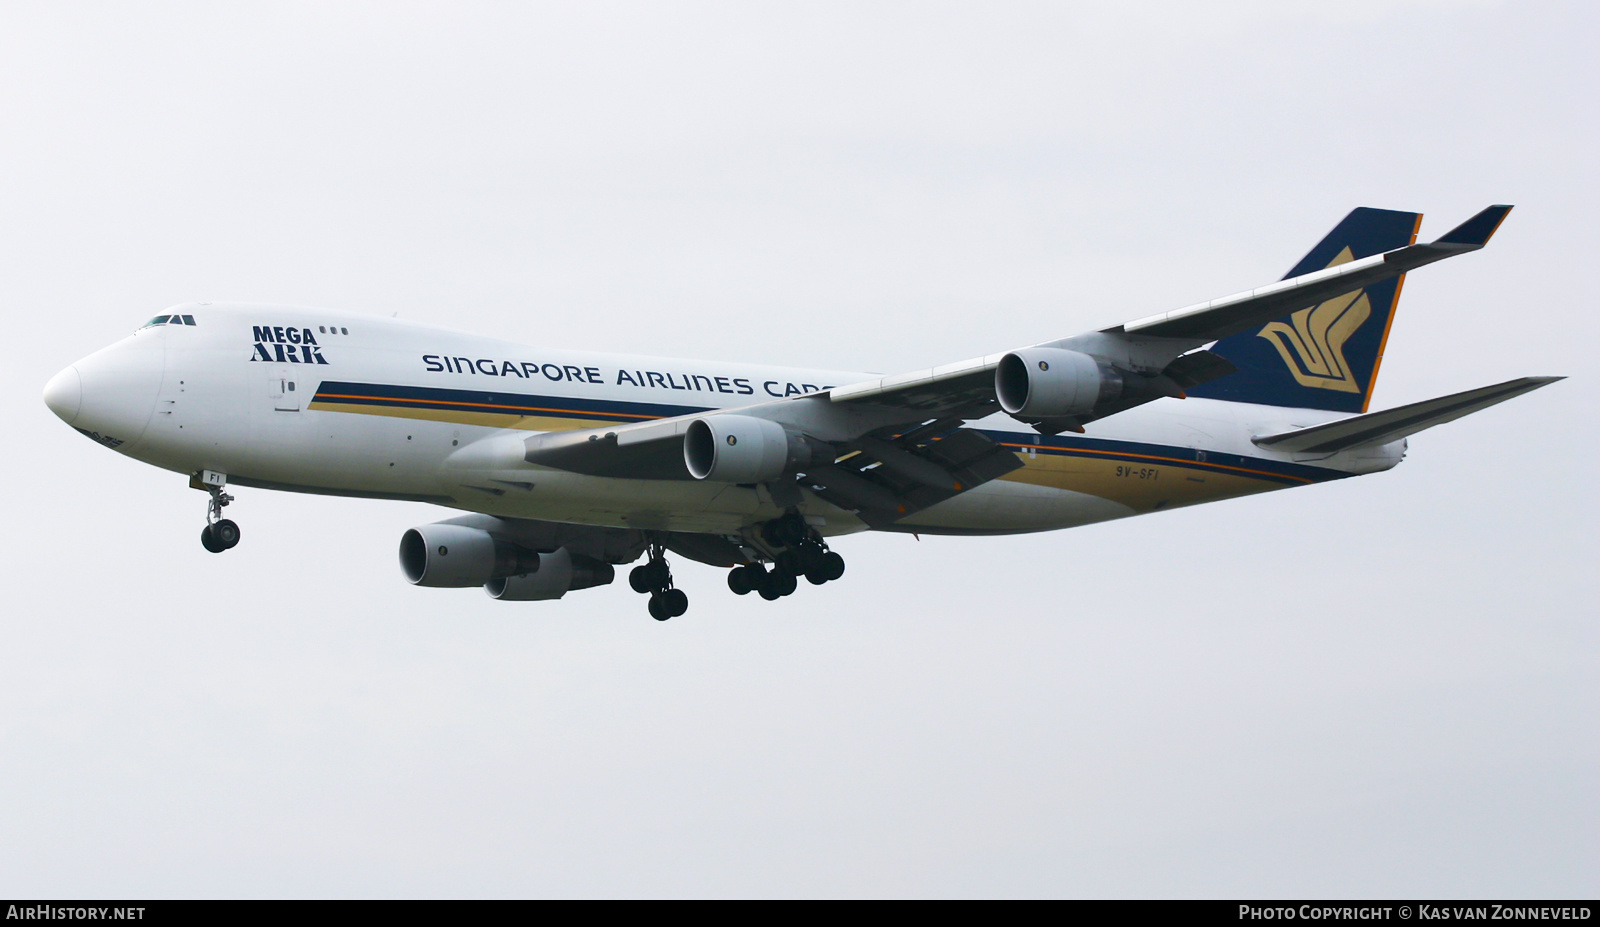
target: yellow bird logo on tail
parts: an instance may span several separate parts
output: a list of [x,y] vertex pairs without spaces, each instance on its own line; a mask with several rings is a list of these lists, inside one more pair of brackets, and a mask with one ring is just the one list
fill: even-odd
[[[1371,316],[1371,304],[1364,290],[1356,290],[1328,300],[1318,305],[1297,311],[1291,315],[1289,323],[1277,321],[1268,324],[1257,334],[1274,345],[1297,383],[1305,387],[1355,393],[1361,392],[1361,387],[1343,353],[1344,344]],[[1351,251],[1347,246],[1327,265],[1331,267],[1353,260]]]

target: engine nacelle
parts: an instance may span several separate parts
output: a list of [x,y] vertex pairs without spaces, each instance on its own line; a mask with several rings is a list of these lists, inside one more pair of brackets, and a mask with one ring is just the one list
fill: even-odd
[[537,571],[541,559],[538,553],[493,538],[487,531],[470,526],[436,523],[410,529],[403,535],[399,550],[400,563],[407,578],[412,584],[434,587],[462,587],[481,586],[495,578]]
[[750,416],[728,414],[696,419],[689,424],[684,439],[684,459],[690,473],[695,479],[735,483],[757,483],[776,479],[783,474],[826,463],[832,463],[836,455],[831,446],[817,439],[789,431],[777,423]]
[[525,601],[559,599],[567,592],[609,584],[614,580],[615,572],[611,563],[572,553],[563,547],[551,553],[541,554],[537,571],[529,574],[492,578],[484,586],[486,592],[493,598],[504,601]]
[[1017,418],[1034,419],[1065,417],[1090,413],[1099,403],[1117,398],[1122,392],[1122,379],[1119,373],[1107,365],[1086,354],[1057,348],[1035,347],[1011,352],[1002,357],[995,374],[996,396],[1003,410]]

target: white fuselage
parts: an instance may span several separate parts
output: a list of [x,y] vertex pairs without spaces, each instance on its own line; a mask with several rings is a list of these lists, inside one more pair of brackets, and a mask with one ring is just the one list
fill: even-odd
[[[524,439],[534,433],[596,427],[781,399],[868,379],[872,374],[545,349],[409,322],[343,313],[267,306],[189,305],[167,311],[191,323],[152,325],[62,371],[46,389],[46,401],[70,425],[126,455],[179,473],[224,472],[231,483],[307,492],[421,500],[492,515],[604,526],[734,534],[782,512],[764,488],[714,482],[597,477],[533,466],[523,459]],[[1003,414],[970,424],[1020,454],[1025,467],[905,518],[896,529],[938,533],[1012,533],[1054,529],[1388,468],[1399,462],[1404,442],[1311,460],[1257,448],[1250,438],[1328,420],[1330,413],[1194,399],[1158,401],[1091,424],[1088,435],[1042,436]],[[826,535],[865,529],[852,513],[807,494],[801,510]]]

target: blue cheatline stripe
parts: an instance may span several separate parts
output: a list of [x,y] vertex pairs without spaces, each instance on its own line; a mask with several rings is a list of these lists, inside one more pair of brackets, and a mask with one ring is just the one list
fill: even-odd
[[[649,420],[708,411],[708,407],[647,403],[382,384],[324,381],[310,401],[327,405],[374,406],[411,409],[628,422]],[[1289,485],[1326,481],[1351,475],[1340,471],[1274,460],[1176,446],[1063,435],[1035,437],[1014,432],[982,431],[987,437],[1008,448],[1042,454],[1172,465],[1197,470],[1265,479]]]
[[448,411],[633,422],[706,411],[707,407],[629,402],[484,391],[329,381],[320,384],[312,402],[332,404],[378,406]]

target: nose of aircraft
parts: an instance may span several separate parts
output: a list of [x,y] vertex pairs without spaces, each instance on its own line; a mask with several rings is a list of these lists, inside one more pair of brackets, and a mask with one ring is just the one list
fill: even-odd
[[120,448],[141,438],[154,412],[164,375],[165,357],[164,347],[159,338],[142,335],[130,338],[83,358],[55,375],[45,386],[43,397],[47,406],[64,421],[110,447]]
[[73,424],[79,412],[82,396],[82,381],[76,367],[69,366],[58,373],[47,382],[43,394],[44,402],[54,413],[69,425]]

